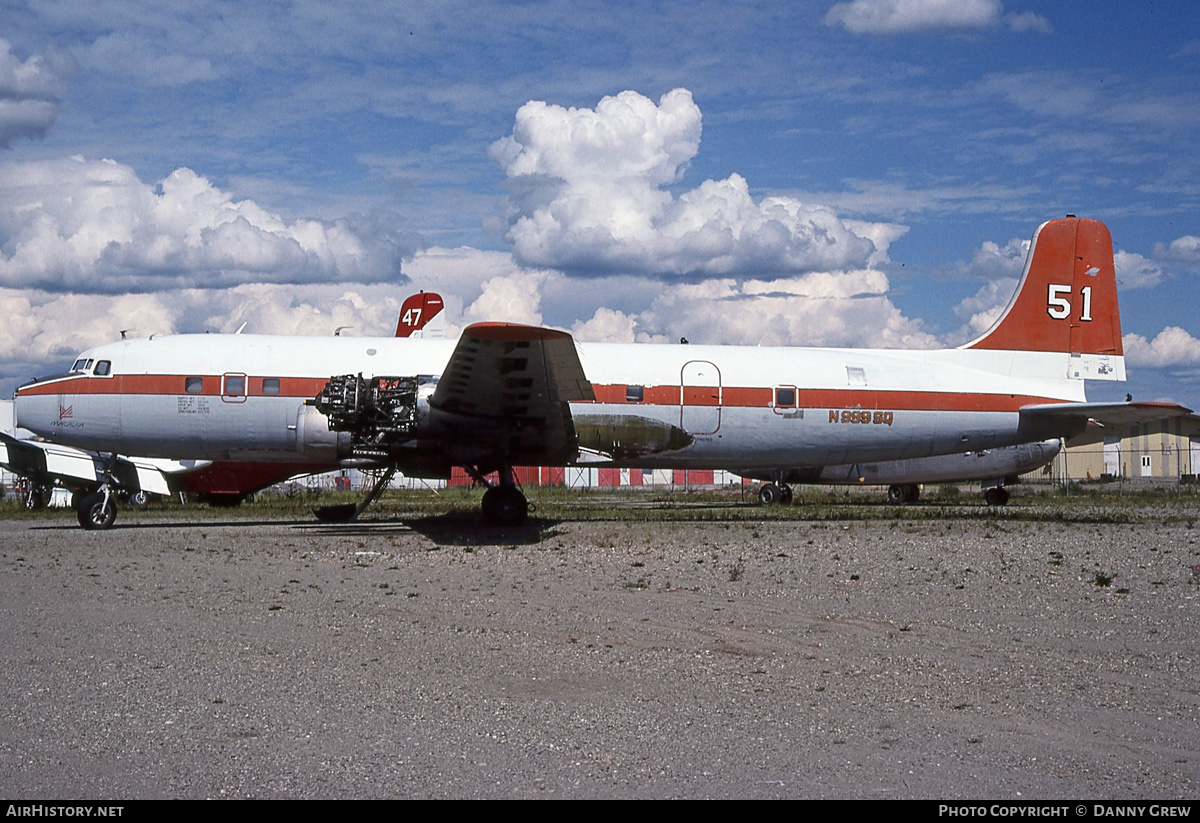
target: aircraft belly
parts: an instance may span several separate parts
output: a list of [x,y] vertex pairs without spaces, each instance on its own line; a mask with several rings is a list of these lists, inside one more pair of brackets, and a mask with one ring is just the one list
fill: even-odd
[[[884,411],[864,409],[803,409],[780,415],[775,409],[727,407],[722,407],[720,429],[708,434],[686,433],[687,444],[671,443],[675,448],[644,449],[639,453],[629,449],[622,455],[600,448],[596,450],[613,456],[612,465],[652,468],[719,468],[804,467],[925,457],[999,447],[1021,442],[1018,433],[1019,414],[1007,412]],[[678,424],[678,408],[664,405],[579,404],[573,407],[573,415],[584,421],[605,416],[627,416],[660,421],[661,425]],[[581,429],[581,447],[594,446],[582,436],[591,429]]]

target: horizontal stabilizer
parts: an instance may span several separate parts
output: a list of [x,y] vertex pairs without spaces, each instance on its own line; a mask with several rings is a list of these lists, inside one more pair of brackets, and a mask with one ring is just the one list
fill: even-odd
[[1192,411],[1184,406],[1172,403],[1148,402],[1082,402],[1078,403],[1050,404],[1026,406],[1020,409],[1022,420],[1027,419],[1041,423],[1060,421],[1069,428],[1077,428],[1081,431],[1089,423],[1111,428],[1152,422],[1191,415]]

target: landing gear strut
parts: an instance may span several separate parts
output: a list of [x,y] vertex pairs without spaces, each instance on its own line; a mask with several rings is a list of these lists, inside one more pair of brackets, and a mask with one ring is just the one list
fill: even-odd
[[51,499],[52,489],[47,486],[39,484],[31,484],[25,496],[24,503],[27,510],[35,510],[46,507]]

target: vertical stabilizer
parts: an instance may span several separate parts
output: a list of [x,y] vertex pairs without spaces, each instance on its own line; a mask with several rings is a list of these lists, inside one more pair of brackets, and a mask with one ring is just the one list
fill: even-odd
[[963,348],[1021,351],[1070,353],[1070,377],[1117,380],[1124,379],[1124,364],[1111,236],[1106,226],[1098,221],[1070,216],[1045,223],[1035,232],[1017,292],[990,330]]
[[443,313],[444,303],[442,297],[436,293],[422,291],[407,298],[402,305],[395,336],[399,338],[416,337],[445,337],[445,318]]

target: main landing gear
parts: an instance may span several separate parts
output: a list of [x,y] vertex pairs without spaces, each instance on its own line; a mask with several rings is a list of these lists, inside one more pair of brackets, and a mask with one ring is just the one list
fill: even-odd
[[763,505],[790,504],[794,497],[793,489],[785,483],[778,483],[769,482],[759,486],[759,500]]
[[889,486],[887,494],[889,502],[895,504],[902,504],[915,503],[919,499],[920,493],[920,487],[916,484],[893,484]]
[[503,466],[498,470],[499,482],[495,484],[489,483],[477,467],[467,467],[467,471],[476,481],[488,486],[483,496],[481,510],[485,524],[507,527],[520,526],[526,521],[529,509],[526,497],[517,486],[511,467]]
[[984,499],[989,506],[1005,506],[1009,502],[1010,494],[1003,486],[996,486],[985,489],[984,493]]

